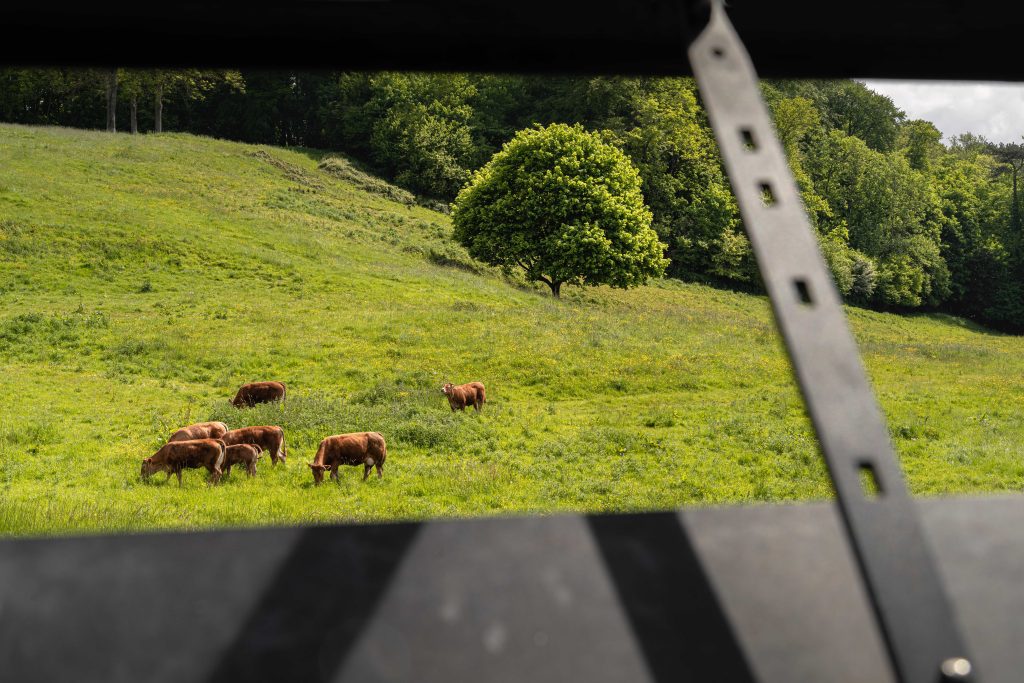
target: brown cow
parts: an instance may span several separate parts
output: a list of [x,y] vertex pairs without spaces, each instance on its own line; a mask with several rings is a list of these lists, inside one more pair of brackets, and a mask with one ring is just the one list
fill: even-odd
[[472,382],[462,385],[456,386],[449,382],[444,384],[441,390],[447,397],[453,413],[456,409],[464,411],[467,405],[472,405],[477,412],[481,411],[482,407],[486,400],[485,393],[485,386],[480,382]]
[[141,474],[144,480],[156,472],[163,471],[167,473],[167,479],[172,474],[176,475],[181,486],[183,469],[204,467],[209,471],[211,480],[215,485],[220,481],[222,474],[222,466],[225,458],[226,446],[223,441],[212,439],[196,439],[198,440],[179,441],[166,444],[153,455],[142,462]]
[[257,445],[270,454],[272,464],[276,465],[278,461],[286,462],[286,447],[282,428],[278,426],[252,426],[228,431],[221,437],[226,445],[247,444]]
[[268,382],[258,382],[248,383],[239,388],[231,402],[234,407],[251,407],[257,404],[266,403],[280,400],[284,403],[286,396],[286,385],[281,382],[272,381]]
[[262,453],[262,449],[259,445],[247,444],[234,444],[236,445],[227,446],[225,454],[225,462],[223,468],[224,475],[230,475],[231,467],[236,464],[245,466],[249,477],[256,475],[256,462]]
[[204,422],[187,426],[180,429],[173,433],[168,442],[173,442],[200,439],[219,439],[229,430],[224,422]]
[[382,435],[376,432],[359,432],[326,437],[320,444],[313,462],[308,464],[312,471],[316,485],[321,484],[325,470],[330,470],[332,479],[338,480],[338,469],[340,465],[364,466],[364,482],[367,478],[372,467],[376,467],[378,478],[382,478],[382,471],[387,452],[385,440]]

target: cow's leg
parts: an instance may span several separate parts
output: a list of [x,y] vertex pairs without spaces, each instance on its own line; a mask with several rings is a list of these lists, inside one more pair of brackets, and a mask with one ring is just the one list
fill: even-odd
[[378,479],[381,479],[382,477],[383,462],[376,462],[375,465],[377,472]]
[[231,469],[232,465],[228,464],[223,471],[224,476],[229,476],[231,472]]
[[331,470],[330,479],[340,482],[339,469],[337,465],[331,466]]
[[171,470],[167,470],[166,472],[166,476],[165,483],[170,480],[170,476],[172,476],[172,472]]
[[368,462],[364,464],[364,474],[363,481],[366,481],[371,470],[373,466],[370,462]]
[[180,488],[182,485],[182,472],[180,469],[175,471],[177,478],[179,486]]
[[256,476],[256,463],[254,459],[253,461],[248,464],[247,472],[249,477]]

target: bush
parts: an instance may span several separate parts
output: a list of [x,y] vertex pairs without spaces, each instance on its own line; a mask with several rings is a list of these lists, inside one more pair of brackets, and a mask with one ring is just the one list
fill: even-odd
[[853,270],[854,260],[849,247],[842,238],[834,233],[821,237],[819,241],[822,253],[838,290],[845,298],[851,291],[854,284],[854,277]]
[[874,261],[867,256],[858,251],[851,249],[852,262],[851,266],[852,284],[850,291],[850,296],[858,301],[867,302],[873,294],[877,285],[878,273]]

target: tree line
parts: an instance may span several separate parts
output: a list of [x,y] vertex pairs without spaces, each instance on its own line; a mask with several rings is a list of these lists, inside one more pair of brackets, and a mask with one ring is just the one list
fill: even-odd
[[[109,112],[136,121],[131,130],[165,128],[249,142],[342,150],[385,177],[419,195],[450,201],[515,133],[539,124],[578,123],[620,149],[639,172],[642,193],[673,277],[757,290],[762,284],[694,82],[688,78],[561,77],[509,75],[258,71],[99,71],[59,69],[0,69],[0,120],[25,123],[102,128]],[[1024,163],[1024,145],[994,143],[968,133],[946,142],[931,122],[910,119],[889,99],[854,81],[837,81],[765,81],[762,90],[835,281],[847,302],[880,309],[948,311],[1006,330],[1024,332],[1024,240],[1018,182]],[[111,102],[112,80],[119,90]]]

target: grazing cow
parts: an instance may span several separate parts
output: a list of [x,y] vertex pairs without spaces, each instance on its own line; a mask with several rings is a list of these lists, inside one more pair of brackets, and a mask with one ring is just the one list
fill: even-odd
[[464,411],[468,405],[472,405],[477,412],[481,411],[482,407],[486,400],[485,393],[485,386],[480,382],[472,382],[462,385],[456,386],[449,382],[444,384],[441,390],[447,397],[453,413],[456,409]]
[[224,422],[204,422],[187,426],[180,429],[173,433],[168,442],[173,442],[200,439],[219,439],[229,430]]
[[257,404],[278,401],[284,402],[286,397],[286,385],[281,382],[271,381],[269,382],[258,382],[248,383],[239,388],[231,402],[234,407],[251,407]]
[[272,464],[276,465],[278,461],[286,462],[286,447],[282,428],[278,426],[252,426],[228,431],[221,437],[227,446],[239,444],[250,444],[260,446],[262,450],[270,454]]
[[226,446],[223,441],[212,439],[196,439],[198,440],[179,441],[167,443],[152,456],[143,460],[141,471],[142,479],[147,479],[156,472],[163,471],[167,473],[167,480],[174,473],[177,477],[181,487],[183,469],[204,467],[209,471],[211,480],[215,485],[221,480],[222,468],[225,458]]
[[245,466],[248,476],[256,476],[256,462],[262,453],[262,449],[259,445],[247,444],[234,444],[236,445],[227,446],[225,454],[225,462],[223,468],[224,475],[230,475],[231,467],[236,464]]
[[332,479],[338,480],[338,469],[340,465],[364,466],[364,482],[367,478],[372,467],[376,467],[378,479],[382,477],[382,471],[387,452],[385,440],[382,435],[376,432],[359,432],[326,437],[320,444],[313,462],[308,464],[312,471],[316,485],[321,484],[325,470],[330,470]]

